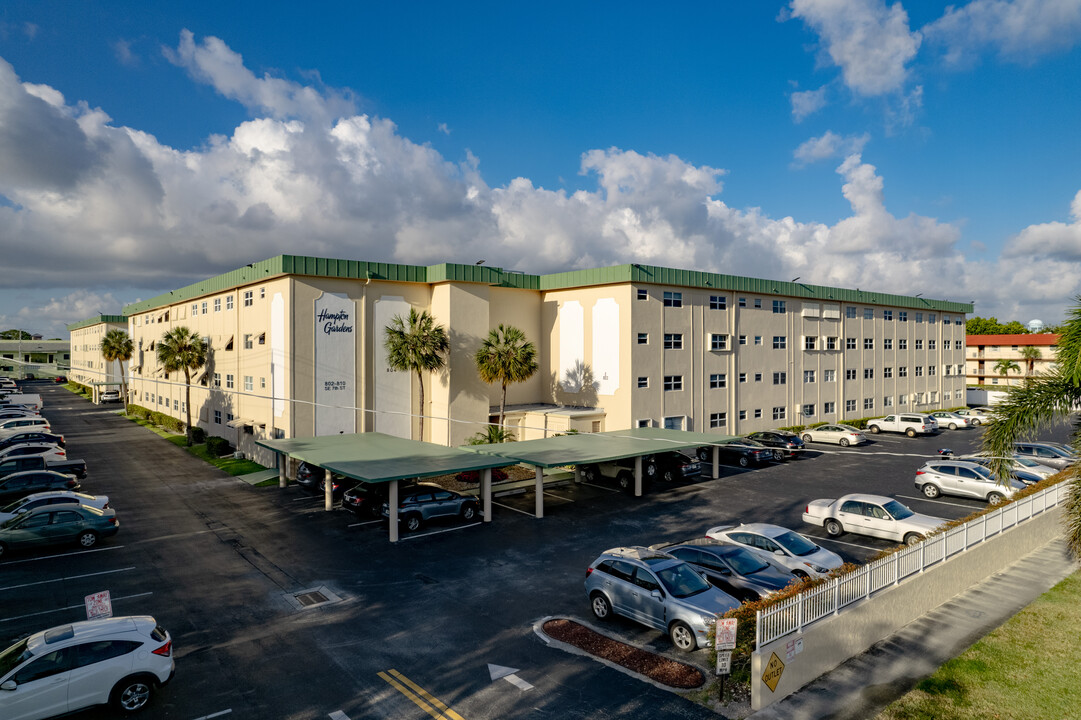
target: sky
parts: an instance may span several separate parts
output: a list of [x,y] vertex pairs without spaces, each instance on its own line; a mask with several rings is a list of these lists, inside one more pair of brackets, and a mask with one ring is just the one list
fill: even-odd
[[215,2],[5,0],[0,9],[0,325],[66,338],[65,325],[282,253],[410,264],[477,263],[538,274],[634,262],[975,303],[976,316],[1060,323],[1081,292],[1081,0],[981,0],[947,3],[820,0],[690,3],[619,3]]

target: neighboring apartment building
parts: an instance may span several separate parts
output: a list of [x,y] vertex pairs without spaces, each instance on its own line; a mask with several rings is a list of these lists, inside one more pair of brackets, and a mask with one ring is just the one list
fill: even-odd
[[52,377],[66,372],[70,358],[69,340],[45,340],[38,334],[33,339],[13,340],[0,340],[0,374],[18,378],[30,376],[39,377]]
[[[1059,335],[1049,333],[1037,334],[985,335],[967,335],[966,377],[970,385],[995,385],[1008,386],[1024,384],[1025,378],[1048,373],[1053,370]],[[1017,369],[1007,369],[1004,373],[1000,361],[1016,364]]]
[[100,315],[66,326],[70,333],[71,359],[68,377],[73,382],[93,387],[95,402],[104,385],[118,390],[123,378],[120,361],[107,362],[101,354],[101,343],[106,333],[115,329],[128,332],[127,317],[122,315]]
[[411,308],[429,311],[449,332],[451,348],[447,370],[424,378],[425,440],[450,445],[462,444],[496,416],[501,388],[480,381],[471,357],[489,331],[502,323],[518,326],[537,346],[540,371],[528,382],[508,386],[508,423],[521,440],[569,430],[588,432],[649,425],[734,435],[769,428],[963,404],[964,323],[971,304],[639,265],[628,265],[539,276],[474,265],[409,266],[282,255],[124,308],[137,352],[131,364],[132,402],[185,418],[184,375],[167,374],[158,366],[154,350],[164,331],[184,324],[205,338],[211,350],[207,366],[192,379],[193,422],[258,457],[254,437],[292,437],[372,431],[416,438],[418,386],[414,374],[392,371],[385,360],[384,327]]

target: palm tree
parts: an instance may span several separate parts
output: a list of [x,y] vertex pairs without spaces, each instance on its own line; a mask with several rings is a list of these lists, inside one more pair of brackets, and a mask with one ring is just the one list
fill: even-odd
[[1006,376],[1007,384],[1008,386],[1008,375],[1010,371],[1021,372],[1019,365],[1015,361],[1005,358],[1000,360],[993,366],[996,373]]
[[533,376],[538,368],[536,348],[532,342],[528,341],[523,331],[514,326],[500,324],[497,328],[491,330],[474,357],[480,377],[485,382],[490,384],[497,381],[501,383],[501,396],[498,427],[504,428],[506,394],[508,382],[523,382]]
[[1032,346],[1023,346],[1020,353],[1026,361],[1026,377],[1030,377],[1034,374],[1035,368],[1035,361],[1042,359],[1042,354],[1038,347]]
[[387,352],[387,361],[392,368],[399,371],[412,371],[416,373],[419,386],[419,420],[420,440],[424,439],[424,396],[423,373],[438,371],[446,366],[446,356],[449,351],[449,338],[443,326],[436,324],[434,319],[426,310],[419,313],[411,307],[407,321],[399,315],[392,318],[391,324],[385,328],[385,348]]
[[[997,404],[992,415],[994,422],[988,423],[983,438],[983,450],[992,460],[991,469],[1003,483],[1008,477],[1008,459],[1015,441],[1031,437],[1057,420],[1067,419],[1081,402],[1081,295],[1060,329],[1061,333],[1053,370],[1035,377],[1023,385],[1010,388],[1002,401]],[[1067,501],[1064,507],[1064,518],[1068,544],[1074,555],[1081,555],[1081,479],[1076,471],[1071,468]],[[1081,448],[1081,427],[1075,424],[1071,443],[1075,450]]]
[[480,431],[467,439],[467,444],[471,445],[494,444],[506,442],[512,442],[516,439],[514,433],[509,430],[493,425],[487,425],[485,430]]
[[104,359],[108,362],[119,361],[122,384],[123,399],[126,413],[128,409],[128,401],[127,378],[124,367],[124,363],[130,361],[134,351],[133,341],[125,331],[118,329],[111,329],[104,336],[101,345],[101,352]]
[[190,391],[191,383],[191,373],[202,367],[207,361],[208,349],[206,342],[193,331],[186,327],[181,326],[165,332],[156,349],[157,359],[167,373],[183,370],[186,384],[186,445],[190,447],[193,443]]

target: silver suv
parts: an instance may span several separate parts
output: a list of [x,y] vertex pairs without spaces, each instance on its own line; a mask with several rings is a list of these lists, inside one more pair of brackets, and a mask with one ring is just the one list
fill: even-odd
[[1022,457],[1030,458],[1041,464],[1060,470],[1072,465],[1077,459],[1070,447],[1061,444],[1050,442],[1016,442],[1014,446],[1014,453]]
[[668,633],[675,647],[686,652],[708,645],[708,633],[717,617],[738,606],[740,602],[728,594],[712,586],[688,564],[668,554],[643,547],[627,547],[607,550],[587,568],[585,587],[593,613],[599,620],[608,620],[614,613]]
[[1013,495],[1016,491],[1025,487],[1024,483],[1011,477],[1009,486],[1000,485],[992,475],[989,469],[975,462],[959,460],[955,461],[937,460],[926,463],[916,471],[915,485],[927,498],[935,498],[942,494],[982,499],[994,505]]
[[171,636],[151,616],[134,616],[79,622],[39,632],[17,642],[0,653],[0,716],[6,720],[37,720],[109,703],[117,715],[135,712],[146,706],[154,691],[172,678],[174,671]]

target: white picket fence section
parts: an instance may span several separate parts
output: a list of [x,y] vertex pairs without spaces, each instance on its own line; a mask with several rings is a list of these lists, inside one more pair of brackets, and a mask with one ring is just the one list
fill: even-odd
[[841,613],[846,606],[872,596],[880,590],[898,584],[930,567],[942,563],[989,538],[996,536],[1063,502],[1066,496],[1066,483],[1059,483],[1040,492],[1004,506],[962,525],[899,551],[758,612],[756,616],[756,649],[788,634],[794,633],[823,618]]

